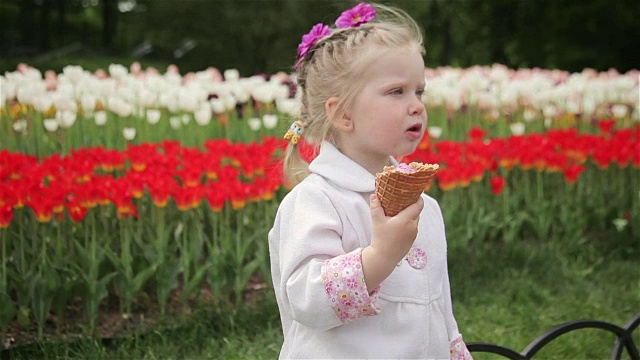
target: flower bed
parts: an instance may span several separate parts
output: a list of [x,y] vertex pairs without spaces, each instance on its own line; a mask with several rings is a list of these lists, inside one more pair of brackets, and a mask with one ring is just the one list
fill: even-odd
[[[132,314],[139,299],[152,299],[164,317],[170,296],[177,293],[184,310],[204,286],[218,298],[232,300],[241,296],[252,276],[269,279],[267,236],[279,201],[288,190],[280,180],[279,156],[286,142],[281,137],[287,124],[277,119],[295,115],[296,99],[287,75],[239,80],[229,71],[224,82],[213,70],[183,77],[176,73],[138,76],[115,65],[106,78],[68,67],[52,86],[29,69],[2,79],[4,97],[0,127],[0,236],[2,263],[0,282],[0,321],[4,334],[8,326],[29,328],[34,320],[41,334],[48,321],[60,325],[70,304],[81,303],[88,334],[96,331],[101,307],[115,302],[123,315]],[[447,101],[429,104],[431,127],[415,153],[405,159],[440,164],[442,168],[430,192],[443,208],[451,248],[481,246],[485,242],[509,243],[521,239],[544,241],[559,238],[579,244],[585,241],[604,241],[585,234],[605,234],[612,247],[638,246],[628,241],[640,235],[640,127],[635,120],[638,110],[625,98],[627,80],[616,80],[622,89],[615,101],[607,97],[590,112],[583,108],[545,111],[544,101],[525,98],[523,90],[514,101],[492,107],[480,100],[474,103],[464,96],[460,108]],[[483,86],[475,85],[451,98],[481,93]],[[487,70],[490,79],[507,70]],[[535,112],[532,119],[525,119],[527,111]],[[587,73],[598,80],[604,75]],[[525,131],[513,130],[520,123]],[[310,158],[309,149],[300,144]]]

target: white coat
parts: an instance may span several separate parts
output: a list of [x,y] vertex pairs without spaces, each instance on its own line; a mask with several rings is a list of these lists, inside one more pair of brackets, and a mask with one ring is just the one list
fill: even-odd
[[284,336],[280,358],[375,358],[450,359],[450,343],[460,337],[452,309],[447,263],[447,251],[443,218],[438,203],[426,194],[422,195],[425,205],[420,217],[418,234],[414,246],[426,251],[427,261],[425,268],[417,269],[406,260],[402,261],[371,297],[371,304],[375,311],[371,315],[343,321],[338,315],[323,282],[323,272],[328,260],[355,254],[370,244],[372,226],[369,199],[375,188],[375,176],[344,155],[330,143],[324,142],[318,155],[309,166],[311,174],[286,195],[279,207],[274,225],[269,234],[272,279],[279,308]]

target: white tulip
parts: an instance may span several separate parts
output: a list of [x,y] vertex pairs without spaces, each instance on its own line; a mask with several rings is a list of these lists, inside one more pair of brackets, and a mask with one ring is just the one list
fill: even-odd
[[[225,90],[232,96],[240,103],[246,103],[250,98],[250,94],[241,83],[236,82],[236,83],[229,84]],[[211,91],[212,93],[216,93],[219,97],[223,89],[216,89],[216,91]]]
[[177,93],[174,91],[168,90],[168,91],[159,95],[158,103],[160,106],[164,106],[171,112],[176,112],[180,109],[179,108],[177,97]]
[[297,116],[300,109],[301,103],[299,100],[294,98],[295,99],[280,99],[276,100],[276,107],[279,111],[284,113],[293,117]]
[[58,120],[54,118],[49,118],[51,119],[44,119],[43,124],[45,128],[48,132],[56,132],[59,126]]
[[97,82],[96,90],[97,94],[102,98],[107,98],[115,95],[118,91],[118,86],[117,82],[113,79],[107,78],[109,79],[102,79]]
[[28,124],[26,120],[24,119],[17,119],[12,125],[13,130],[19,133],[21,133],[26,134],[28,126]]
[[145,118],[146,114],[146,110],[144,107],[140,106],[135,106],[134,109],[134,116],[138,118]]
[[224,104],[225,109],[228,111],[235,109],[235,108],[237,104],[236,100],[233,96],[229,95],[227,95],[222,97],[222,100]]
[[537,112],[531,109],[525,109],[523,113],[523,119],[528,122],[530,122],[534,120],[537,116]]
[[278,116],[274,114],[264,114],[262,120],[265,128],[268,129],[273,129],[277,126],[278,122]]
[[182,82],[182,77],[179,73],[165,72],[163,76],[165,81],[172,86],[179,86]]
[[71,95],[65,94],[61,92],[57,92],[53,97],[53,101],[58,111],[73,111],[73,112],[77,111],[77,104],[75,100]]
[[52,100],[48,95],[44,94],[43,95],[38,97],[34,99],[33,104],[35,110],[42,113],[46,112],[53,105],[53,101]]
[[274,99],[274,89],[271,85],[267,84],[262,84],[254,86],[251,90],[251,96],[257,101],[263,103],[271,103]]
[[180,128],[182,126],[182,122],[179,116],[171,116],[169,119],[170,126],[175,130]]
[[123,134],[124,138],[128,141],[130,141],[134,139],[136,135],[136,128],[126,127],[123,130]]
[[81,97],[81,106],[84,112],[93,112],[95,109],[97,102],[97,98],[94,96],[90,94],[83,94]]
[[189,112],[194,112],[196,108],[199,99],[197,97],[194,91],[186,89],[182,89],[178,94],[178,102],[180,105],[182,111]]
[[590,98],[584,98],[582,104],[582,110],[585,115],[590,115],[594,113],[596,109],[596,101],[592,98],[588,97]]
[[545,118],[550,118],[556,115],[556,111],[557,111],[556,107],[553,105],[548,105],[543,108],[543,114]]
[[510,124],[510,129],[513,135],[519,136],[524,134],[525,130],[525,124],[521,122],[518,122]]
[[221,99],[217,98],[212,98],[209,102],[213,111],[217,114],[220,114],[225,112],[225,105],[223,101]]
[[226,69],[223,74],[225,81],[230,82],[237,82],[239,79],[239,71],[236,69]]
[[17,87],[15,83],[9,81],[5,78],[4,77],[0,77],[0,90],[6,99],[7,98],[11,98],[15,97],[17,89]]
[[580,105],[577,101],[573,100],[568,100],[566,104],[565,103],[565,108],[567,112],[572,114],[576,114],[580,113]]
[[211,105],[211,109],[214,113],[218,114],[222,114],[225,110],[224,106],[224,102],[219,98],[214,98],[210,100],[209,101],[209,105]]
[[433,126],[429,127],[428,128],[428,133],[430,137],[437,139],[441,137],[443,131],[441,127]]
[[18,101],[18,102],[28,104],[33,102],[33,99],[37,98],[40,93],[42,93],[41,91],[37,91],[34,86],[28,85],[20,87],[16,89],[16,97]]
[[118,97],[110,97],[107,102],[108,102],[108,106],[111,111],[115,113],[121,117],[127,117],[131,115],[133,111],[133,106],[126,101]]
[[102,111],[99,111],[95,112],[94,116],[94,120],[97,126],[102,126],[106,124],[108,118],[106,112],[101,110]]
[[238,103],[246,103],[250,100],[250,96],[251,97],[249,93],[243,89],[239,90],[241,91],[235,92],[233,94]]
[[128,71],[126,67],[120,64],[110,64],[108,68],[108,71],[111,77],[115,79],[120,79],[125,77],[128,73]]
[[63,111],[60,111],[56,113],[56,118],[60,127],[64,129],[67,129],[71,127],[75,123],[76,119],[77,116],[75,112],[67,110]]
[[157,124],[160,120],[161,116],[161,111],[157,109],[148,109],[146,112],[146,119],[149,124],[153,125]]
[[626,219],[620,218],[618,218],[613,220],[613,223],[616,228],[616,230],[620,232],[623,231],[626,226],[627,226],[628,222]]
[[261,128],[262,122],[260,118],[258,118],[252,117],[247,120],[249,126],[251,130],[256,131],[257,131]]
[[209,124],[211,120],[212,116],[212,111],[211,107],[209,103],[203,103],[199,108],[194,114],[194,118],[197,124],[201,126],[205,126]]
[[37,81],[42,80],[42,74],[39,69],[34,68],[30,67],[26,69],[25,69],[23,74],[22,75],[26,80],[30,80]]
[[627,115],[628,111],[628,109],[626,105],[618,104],[614,104],[611,108],[611,112],[615,118],[623,118]]
[[290,90],[288,86],[279,84],[275,84],[272,86],[273,90],[273,95],[274,99],[278,100],[279,99],[287,99],[289,96]]
[[147,89],[142,89],[139,93],[139,102],[141,106],[146,107],[153,107],[157,105],[157,98],[158,98],[157,94]]
[[181,120],[184,125],[188,125],[189,121],[190,123],[191,117],[188,115],[190,114],[184,114],[181,116]]
[[69,65],[63,68],[63,73],[65,76],[70,82],[75,84],[79,82],[82,78],[84,74],[84,72],[81,66],[77,66]]
[[136,102],[136,93],[131,87],[133,86],[130,84],[128,85],[119,87],[118,90],[117,96],[127,102],[132,103]]

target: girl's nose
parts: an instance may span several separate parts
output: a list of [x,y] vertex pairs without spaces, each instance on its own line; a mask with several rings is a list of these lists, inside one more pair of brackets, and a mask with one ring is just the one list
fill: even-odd
[[425,107],[424,103],[421,99],[421,98],[416,97],[414,101],[413,99],[409,107],[409,114],[412,115],[420,115],[425,111]]

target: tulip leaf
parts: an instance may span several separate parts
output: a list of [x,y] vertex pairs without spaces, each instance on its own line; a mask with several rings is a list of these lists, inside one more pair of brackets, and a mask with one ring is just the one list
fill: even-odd
[[50,311],[53,298],[53,293],[46,278],[39,275],[32,279],[30,289],[33,314],[38,324],[40,332]]
[[0,325],[5,327],[13,320],[16,315],[16,309],[15,305],[13,301],[8,294],[4,292],[0,292]]
[[195,290],[202,282],[208,270],[212,265],[210,262],[205,265],[200,267],[197,271],[195,275],[190,279],[188,281],[185,285],[184,289],[184,293],[187,296],[195,291]]
[[157,265],[153,265],[145,269],[137,274],[133,279],[131,284],[132,288],[131,290],[134,294],[138,292],[146,283],[149,278],[155,273],[157,269]]

